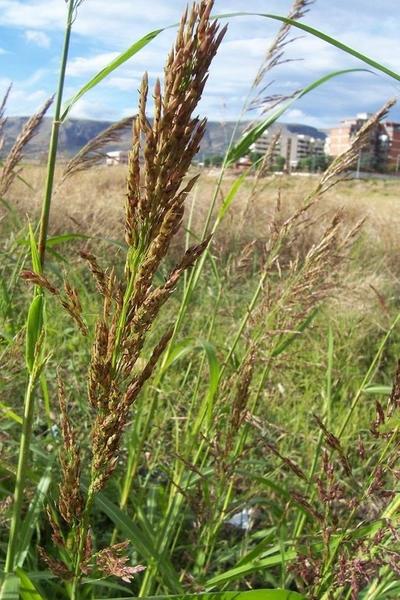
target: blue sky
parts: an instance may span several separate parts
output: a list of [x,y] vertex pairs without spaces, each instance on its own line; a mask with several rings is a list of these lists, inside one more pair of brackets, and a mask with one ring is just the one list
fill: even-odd
[[[65,0],[0,0],[0,95],[13,80],[13,90],[7,113],[14,115],[29,115],[53,92],[56,82],[66,7]],[[83,0],[74,25],[65,94],[68,98],[89,78],[137,39],[153,29],[176,22],[185,4],[185,0]],[[230,21],[229,30],[218,55],[212,66],[210,78],[199,111],[210,119],[224,121],[238,116],[249,89],[278,24],[259,17],[239,17]],[[304,20],[400,72],[400,0],[317,0]],[[339,120],[359,112],[375,111],[387,98],[400,95],[400,84],[383,75],[351,74],[334,80],[297,103],[288,112],[282,120],[326,127],[336,124]],[[147,70],[152,80],[161,73],[165,57],[173,38],[173,31],[166,31],[78,103],[71,116],[98,119],[115,119],[134,113],[137,103],[137,90],[143,70]],[[267,82],[273,80],[268,93],[284,93],[299,88],[333,70],[362,65],[358,61],[306,34],[288,47],[287,57],[303,59],[282,65],[271,73]],[[215,0],[215,12],[248,11],[286,14],[291,4],[290,0]],[[400,108],[392,110],[391,118],[400,120]]]

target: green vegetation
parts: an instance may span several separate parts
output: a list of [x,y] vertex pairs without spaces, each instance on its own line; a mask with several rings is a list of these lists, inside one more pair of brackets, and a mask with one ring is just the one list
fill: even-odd
[[[31,226],[12,196],[28,184],[19,172],[23,147],[35,133],[45,109],[28,122],[2,166],[0,185],[3,216],[1,221],[0,322],[2,450],[1,463],[1,550],[4,563],[0,600],[88,600],[132,597],[219,600],[386,599],[399,597],[399,438],[400,370],[396,365],[400,350],[397,239],[392,207],[366,223],[369,205],[360,210],[332,201],[332,192],[391,103],[386,104],[357,134],[350,149],[331,163],[318,181],[301,183],[285,176],[277,183],[267,167],[249,167],[236,177],[229,168],[295,99],[248,130],[223,160],[219,178],[210,182],[207,172],[200,177],[190,168],[206,124],[193,117],[211,63],[225,32],[210,16],[212,1],[199,2],[181,22],[174,51],[168,57],[163,84],[150,91],[146,74],[143,78],[129,165],[126,171],[127,191],[119,198],[125,209],[116,237],[109,222],[101,223],[101,237],[81,220],[79,232],[51,230],[51,209],[65,185],[82,189],[100,139],[91,143],[61,178],[56,178],[57,131],[74,102],[162,31],[156,30],[133,45],[77,93],[62,110],[62,91],[72,17],[82,0],[68,0],[66,35],[41,217],[30,207]],[[283,22],[270,61],[308,4],[296,1],[289,19],[269,15]],[[306,29],[393,77],[399,76],[334,40],[301,24]],[[98,200],[103,169],[97,168],[89,193]],[[330,73],[295,96],[305,95],[339,73]],[[148,121],[147,98],[154,97],[153,119]],[[356,183],[345,189],[347,195],[361,191]],[[3,124],[4,103],[0,110],[0,129]],[[368,292],[359,284],[361,272]]]

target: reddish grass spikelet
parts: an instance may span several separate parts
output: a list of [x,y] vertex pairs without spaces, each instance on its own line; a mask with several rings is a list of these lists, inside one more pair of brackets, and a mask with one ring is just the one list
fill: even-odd
[[333,450],[337,452],[339,458],[344,470],[347,475],[351,475],[352,471],[351,465],[347,456],[342,447],[340,440],[326,428],[321,419],[317,415],[313,415],[324,436],[325,441],[328,446]]
[[68,281],[64,281],[64,293],[61,292],[60,289],[53,285],[46,276],[29,270],[21,271],[21,277],[32,284],[42,288],[54,296],[57,297],[61,305],[71,317],[74,320],[82,334],[86,336],[88,332],[87,327],[82,318],[82,306],[76,289],[71,286]]
[[96,556],[96,564],[98,569],[106,576],[114,576],[119,578],[125,582],[130,583],[136,574],[141,572],[146,569],[144,566],[140,565],[131,566],[127,565],[128,557],[121,555],[126,549],[130,542],[122,542],[111,546],[100,551]]
[[304,481],[309,481],[303,470],[291,459],[287,457],[282,455],[274,445],[270,443],[265,443],[266,447],[276,456],[280,459],[289,470],[293,472],[296,476]]
[[[41,109],[31,117],[26,122],[4,161],[0,173],[0,197],[4,197],[18,174],[18,167],[23,157],[23,152],[25,147],[37,133],[38,129],[41,124],[46,113],[53,102],[53,97],[46,101]],[[0,108],[0,125],[4,108],[3,104]],[[6,101],[10,87],[6,94],[5,99]]]
[[64,387],[59,374],[58,379],[58,396],[61,415],[61,428],[63,443],[59,457],[61,466],[62,480],[59,486],[59,498],[58,503],[59,511],[65,522],[70,525],[78,521],[83,509],[83,499],[80,490],[80,481],[81,465],[80,452],[77,443],[75,433],[69,420]]
[[393,385],[391,393],[389,400],[389,410],[390,414],[394,412],[394,410],[400,408],[400,360],[398,360],[396,373],[395,374]]
[[39,546],[37,548],[40,559],[44,562],[52,573],[61,579],[67,581],[71,580],[73,578],[73,574],[64,563],[60,561],[55,559],[49,555],[43,547]]

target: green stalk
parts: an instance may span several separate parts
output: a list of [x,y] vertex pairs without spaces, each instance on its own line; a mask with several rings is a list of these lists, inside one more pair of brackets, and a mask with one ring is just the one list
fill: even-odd
[[50,212],[54,181],[55,169],[58,146],[59,130],[61,123],[60,119],[66,69],[68,57],[71,33],[75,4],[75,0],[69,0],[66,25],[64,39],[56,98],[55,109],[52,126],[47,167],[47,173],[44,198],[41,212],[39,238],[38,246],[41,266],[43,266],[44,262]]
[[[24,408],[24,413],[20,443],[16,481],[14,495],[14,504],[9,536],[5,569],[6,574],[12,573],[15,567],[15,559],[17,551],[18,534],[21,518],[21,512],[26,483],[26,475],[30,452],[30,443],[32,431],[35,404],[34,391],[34,386],[38,375],[37,371],[39,358],[37,357],[33,366],[29,369],[30,373],[25,395]],[[56,101],[55,111],[49,150],[46,185],[40,222],[39,245],[39,270],[43,266],[44,260],[51,200],[53,188],[55,164],[57,152],[61,107],[67,61],[75,0],[69,0],[67,15],[67,20]],[[37,316],[38,324],[37,338],[38,340],[43,326],[43,309],[41,305],[40,312]]]
[[6,560],[4,570],[6,574],[11,573],[14,569],[17,546],[17,537],[20,523],[21,511],[25,489],[25,477],[29,454],[34,412],[34,402],[33,395],[36,375],[33,371],[29,378],[25,396],[23,421],[17,470],[13,509],[10,528]]
[[88,492],[87,498],[78,532],[79,540],[75,561],[74,572],[71,589],[71,600],[78,600],[79,596],[79,591],[82,573],[81,572],[81,566],[85,545],[90,524],[90,515],[94,500],[94,491],[90,485]]
[[360,398],[361,398],[366,386],[370,383],[377,369],[387,342],[400,320],[400,312],[392,323],[381,343],[359,388],[344,419],[337,436],[340,439],[343,435],[359,402]]

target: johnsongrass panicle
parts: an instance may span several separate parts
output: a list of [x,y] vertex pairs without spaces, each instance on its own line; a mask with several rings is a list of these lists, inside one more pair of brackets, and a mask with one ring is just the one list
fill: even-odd
[[51,283],[47,277],[41,274],[26,270],[21,272],[21,277],[27,281],[47,291],[54,296],[57,297],[61,305],[76,323],[80,331],[83,335],[87,335],[87,327],[82,318],[82,306],[77,292],[68,281],[64,281],[64,291],[63,293],[55,286]]
[[[67,537],[70,541],[68,566],[73,565],[72,599],[77,600],[81,575],[90,572],[90,515],[95,495],[103,489],[118,464],[121,439],[132,406],[172,337],[173,327],[168,328],[151,350],[149,359],[143,362],[142,353],[147,335],[184,272],[194,265],[209,244],[210,238],[189,248],[164,282],[156,287],[153,283],[155,274],[168,252],[170,245],[182,222],[185,200],[198,177],[184,181],[193,158],[199,149],[206,122],[192,116],[201,96],[207,77],[208,69],[225,33],[210,16],[214,0],[203,0],[194,5],[182,18],[174,47],[166,62],[164,93],[158,80],[154,89],[154,117],[151,125],[147,117],[148,77],[144,75],[140,92],[139,113],[133,124],[133,139],[128,171],[125,228],[128,247],[124,275],[119,280],[112,268],[103,269],[89,251],[80,254],[88,263],[103,303],[96,325],[88,376],[88,401],[95,414],[91,430],[92,454],[88,492],[83,507],[80,496],[68,495],[72,482],[79,490],[80,462],[74,436],[67,417],[64,392],[60,383],[60,400],[64,446],[62,457],[63,482],[60,487],[59,513],[71,528]],[[124,546],[111,546],[97,553],[96,568],[107,574],[114,574],[126,581],[143,567],[129,567],[119,555]],[[77,293],[66,283],[61,302],[82,330],[81,308]],[[40,281],[30,273],[24,276],[59,297],[60,293],[44,276]]]
[[59,499],[58,503],[59,511],[65,522],[70,525],[79,520],[83,507],[83,499],[81,495],[80,488],[81,461],[79,448],[77,444],[75,432],[69,420],[64,385],[59,374],[58,379],[58,396],[61,418],[61,429],[63,441],[63,446],[59,456],[61,468],[62,477],[59,489]]
[[[164,94],[161,90],[160,81],[156,82],[154,90],[154,117],[152,126],[145,115],[149,88],[147,74],[143,78],[140,94],[139,111],[133,127],[133,145],[130,155],[126,211],[126,239],[128,244],[153,257],[156,264],[158,254],[162,255],[182,220],[184,200],[197,179],[191,179],[184,189],[180,189],[184,177],[199,146],[205,127],[205,121],[192,117],[206,83],[208,69],[225,33],[225,27],[220,31],[216,21],[208,21],[213,2],[203,1],[194,6],[190,14],[185,13],[181,21],[175,45],[168,58],[164,73],[165,81]],[[142,154],[145,160],[142,168],[139,159]]]
[[122,135],[125,131],[132,126],[133,117],[127,117],[113,124],[102,131],[95,137],[88,142],[66,165],[59,185],[60,185],[67,179],[81,172],[89,169],[102,162],[107,155],[106,148],[108,144],[119,142]]
[[[27,121],[5,159],[0,174],[0,197],[4,197],[18,173],[17,168],[23,157],[23,151],[25,147],[37,133],[45,115],[53,102],[53,98],[49,98],[45,103],[42,108]],[[3,118],[4,109],[10,88],[9,88],[0,107],[0,134],[5,121]]]
[[365,145],[369,143],[371,135],[379,124],[386,116],[390,110],[396,103],[396,99],[390,99],[373,115],[367,121],[355,135],[349,148],[341,154],[333,161],[325,172],[322,178],[317,189],[317,193],[324,193],[333,186],[337,182],[339,178],[345,176],[348,170],[353,167],[357,160],[360,152]]
[[5,113],[6,107],[10,92],[11,92],[12,85],[10,84],[6,90],[6,91],[0,104],[0,151],[3,148],[5,139],[4,130],[7,120]]

